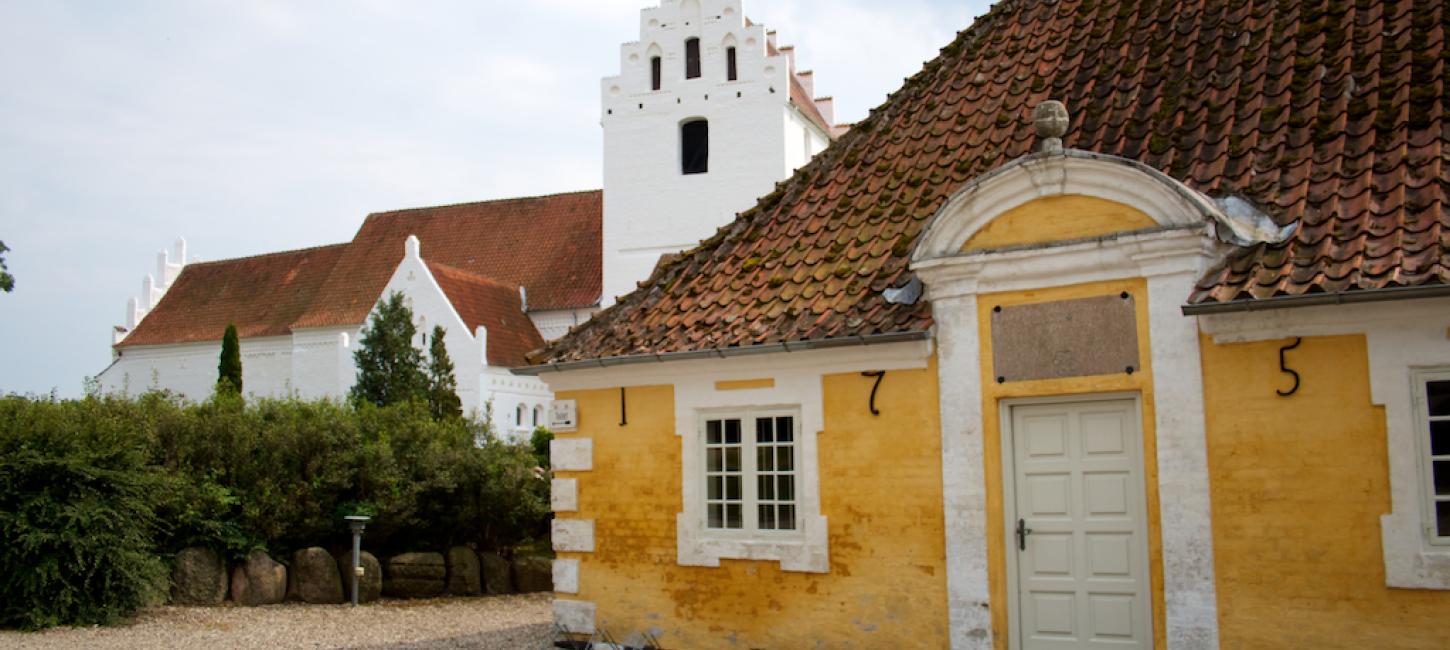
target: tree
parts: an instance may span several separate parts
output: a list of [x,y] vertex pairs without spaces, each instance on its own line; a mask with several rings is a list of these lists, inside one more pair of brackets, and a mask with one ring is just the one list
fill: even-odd
[[353,355],[359,371],[349,397],[356,403],[368,402],[379,406],[383,406],[415,400],[427,401],[428,379],[423,369],[422,354],[413,344],[416,333],[411,310],[404,303],[402,293],[394,292],[379,302],[362,334],[359,348]]
[[8,272],[4,261],[3,254],[10,250],[1,240],[0,243],[0,290],[8,293],[13,291],[15,283],[14,277]]
[[230,323],[226,328],[222,342],[222,346],[218,368],[217,392],[240,395],[242,391],[242,366],[240,354],[238,334],[234,325]]
[[428,401],[430,411],[435,419],[440,420],[446,417],[458,417],[462,415],[462,405],[457,393],[457,383],[454,371],[454,365],[448,355],[444,340],[446,331],[440,326],[435,324],[431,335],[429,351],[428,378]]

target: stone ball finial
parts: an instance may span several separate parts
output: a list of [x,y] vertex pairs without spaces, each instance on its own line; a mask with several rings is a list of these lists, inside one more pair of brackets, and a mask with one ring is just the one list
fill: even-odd
[[1041,140],[1040,150],[1046,152],[1055,152],[1063,150],[1061,139],[1068,129],[1070,122],[1069,115],[1065,106],[1062,102],[1055,100],[1046,100],[1035,106],[1033,112],[1033,117],[1037,135]]

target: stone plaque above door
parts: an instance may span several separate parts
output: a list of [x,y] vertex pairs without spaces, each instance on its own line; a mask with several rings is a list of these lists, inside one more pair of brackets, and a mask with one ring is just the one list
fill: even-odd
[[993,375],[999,383],[1019,381],[1135,372],[1140,370],[1134,296],[1125,292],[1121,294],[993,308],[991,328]]

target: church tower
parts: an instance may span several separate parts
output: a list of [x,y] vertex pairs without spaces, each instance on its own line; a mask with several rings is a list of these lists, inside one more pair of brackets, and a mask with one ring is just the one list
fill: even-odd
[[813,99],[813,75],[795,70],[793,48],[777,46],[774,32],[752,23],[742,15],[740,0],[661,0],[660,6],[640,11],[640,40],[622,45],[619,75],[603,79],[601,120],[604,133],[603,204],[603,306],[608,306],[646,279],[662,256],[690,248],[749,207],[825,147],[834,135],[831,99]]

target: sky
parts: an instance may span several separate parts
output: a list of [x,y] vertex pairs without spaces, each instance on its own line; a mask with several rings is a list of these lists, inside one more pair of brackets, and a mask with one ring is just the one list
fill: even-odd
[[[651,0],[535,0],[528,2],[420,0],[127,0],[0,0],[0,239],[12,250],[2,256],[17,284],[13,293],[0,293],[0,392],[80,396],[84,381],[111,363],[110,336],[161,250],[185,236],[189,255],[212,260],[349,241],[369,212],[601,187],[600,78],[618,73],[620,44],[638,38],[638,11]],[[986,0],[745,0],[743,13],[777,31],[780,44],[796,44],[798,69],[815,69],[817,94],[834,96],[838,122],[858,121],[988,8]]]

